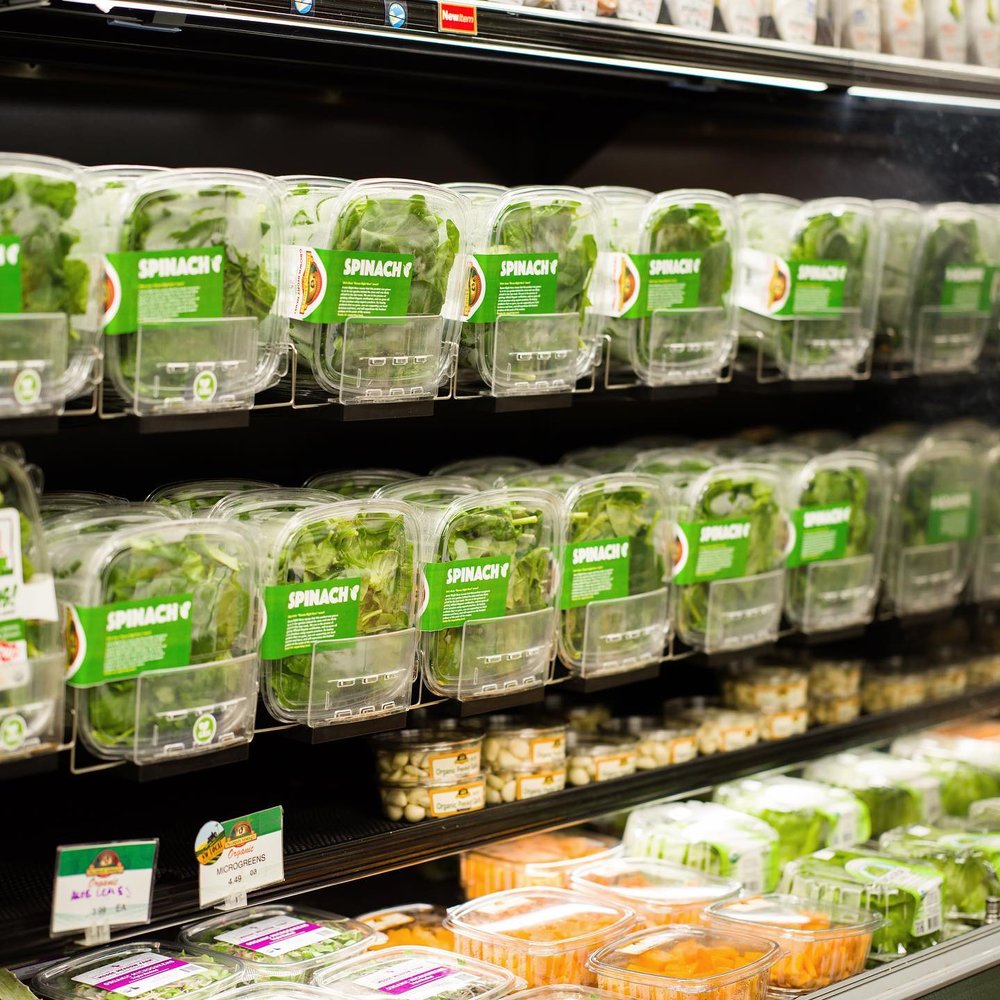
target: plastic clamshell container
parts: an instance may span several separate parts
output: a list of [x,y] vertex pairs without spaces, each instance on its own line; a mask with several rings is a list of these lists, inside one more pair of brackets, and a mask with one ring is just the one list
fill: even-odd
[[627,443],[605,447],[595,446],[576,449],[564,454],[560,460],[560,464],[575,468],[589,470],[592,475],[605,475],[624,472],[629,468],[638,452],[638,448]]
[[[469,220],[465,198],[441,186],[408,179],[379,178],[355,181],[341,191],[330,226],[314,240],[314,249],[357,254],[362,261],[385,254],[404,255],[404,263],[411,263],[405,313],[396,316],[389,312],[340,316],[332,322],[293,322],[290,331],[299,354],[309,365],[317,384],[343,404],[375,404],[433,398],[450,370],[457,339],[465,273],[462,262],[467,246]],[[319,260],[312,253],[310,264],[318,268]]]
[[[972,580],[972,597],[979,602],[991,601],[1000,598],[1000,443],[993,443],[986,452],[983,460],[984,484],[984,494],[979,513],[980,534]],[[1000,227],[1000,213],[998,213],[998,227]]]
[[141,941],[95,949],[46,967],[32,979],[32,989],[50,1000],[105,1000],[108,994],[121,995],[124,988],[128,988],[128,996],[143,996],[153,1000],[182,997],[186,1000],[206,1000],[240,985],[244,981],[245,965],[230,956],[189,953],[157,942]]
[[348,499],[362,499],[372,496],[378,489],[391,484],[417,478],[413,473],[394,469],[362,469],[325,472],[314,475],[305,482],[304,486],[312,489],[328,491]]
[[783,507],[784,489],[779,471],[767,465],[735,462],[722,464],[689,482],[677,500],[676,522],[688,524],[694,536],[707,525],[720,522],[727,526],[741,521],[749,524],[744,575],[681,584],[676,582],[691,557],[691,545],[686,532],[677,531],[673,568],[677,597],[676,628],[681,640],[696,648],[716,652],[746,648],[776,639],[782,610],[785,581],[784,561],[790,538],[789,520]]
[[257,480],[243,479],[221,479],[217,480],[199,480],[171,483],[158,488],[149,494],[146,501],[174,507],[186,516],[208,515],[218,502],[231,494],[241,494],[251,490],[278,489],[277,484]]
[[[194,305],[161,304],[152,314],[138,316],[135,330],[114,330],[117,313],[105,312],[105,354],[107,375],[131,408],[141,416],[248,408],[255,393],[276,382],[281,360],[282,325],[276,305],[282,278],[282,223],[280,202],[272,178],[248,170],[181,169],[156,172],[127,185],[119,202],[115,251],[123,253],[149,253],[149,258],[109,260],[107,280],[118,291],[133,279],[118,274],[118,267],[140,269],[139,259],[178,259],[195,251],[222,251],[222,272],[235,272],[237,280],[223,282],[218,300],[205,307],[214,286],[207,285]],[[203,309],[220,315],[198,316]]]
[[488,770],[509,770],[542,771],[563,766],[566,761],[568,728],[566,723],[513,715],[493,715],[488,718],[483,744],[483,758]]
[[986,235],[995,224],[986,207],[953,202],[936,205],[924,211],[922,232],[915,256],[915,275],[906,336],[912,356],[913,369],[919,374],[971,370],[978,362],[989,329],[992,306],[990,301],[989,270]]
[[519,992],[512,996],[512,1000],[556,1000],[612,1000],[614,994],[592,987],[586,987],[573,984],[553,984]]
[[508,565],[507,595],[502,616],[473,618],[434,631],[424,630],[421,641],[421,668],[424,681],[433,693],[462,701],[511,694],[545,683],[554,656],[557,620],[558,555],[562,549],[564,534],[563,508],[558,495],[546,490],[499,488],[462,495],[424,521],[425,581],[429,563],[451,564],[473,559]]
[[826,198],[803,203],[770,195],[746,195],[738,197],[743,243],[739,258],[740,337],[756,348],[755,366],[760,380],[772,380],[771,369],[791,380],[853,378],[864,365],[872,347],[877,300],[879,242],[876,211],[871,201],[858,198]]
[[[768,987],[768,972],[780,955],[779,946],[762,937],[691,926],[677,925],[645,930],[614,941],[595,953],[588,962],[588,967],[596,976],[598,986],[628,1000],[687,1000],[693,996],[701,1000],[766,1000]],[[705,954],[708,949],[724,951],[727,955],[727,967],[707,976],[692,976],[692,961]]]
[[279,487],[253,490],[243,493],[230,493],[218,501],[209,511],[209,517],[215,519],[230,519],[246,523],[253,523],[260,542],[266,548],[272,547],[286,520],[293,514],[319,506],[327,506],[340,499],[332,493],[302,487],[290,488]]
[[0,448],[0,532],[5,566],[3,578],[4,596],[0,619],[4,643],[4,659],[0,667],[0,767],[12,760],[54,752],[62,742],[65,668],[66,662],[47,538],[42,526],[36,492],[23,461],[23,455],[18,447],[4,444]]
[[880,248],[879,261],[880,279],[876,323],[876,348],[884,353],[889,364],[894,367],[913,362],[913,345],[910,341],[909,309],[915,292],[914,283],[916,276],[917,248],[921,238],[925,210],[914,202],[892,199],[874,201],[880,232]]
[[379,780],[396,785],[455,782],[477,777],[482,770],[482,754],[483,738],[481,734],[456,730],[411,729],[377,737],[374,744]]
[[[276,532],[265,557],[265,602],[272,620],[294,600],[304,601],[328,593],[339,601],[342,590],[347,602],[329,604],[331,612],[341,606],[336,627],[323,627],[324,638],[306,618],[306,633],[298,633],[290,616],[283,636],[275,633],[276,646],[264,643],[262,672],[263,694],[270,714],[282,721],[318,727],[398,714],[409,709],[419,636],[416,628],[419,525],[415,510],[398,501],[367,499],[314,505],[289,515],[265,515],[265,520],[277,518]],[[287,655],[271,658],[269,654],[283,650]]]
[[498,1000],[515,990],[519,984],[514,975],[504,968],[461,957],[444,950],[414,946],[401,946],[382,949],[318,971],[312,981],[332,995],[349,1000],[383,1000],[387,996],[416,1000],[453,1000],[457,995],[474,1000]]
[[[51,540],[54,562],[62,567],[56,587],[59,600],[72,608],[108,605],[123,601],[191,599],[191,662],[186,665],[142,672],[138,676],[76,689],[76,706],[80,739],[89,751],[102,758],[130,760],[139,763],[208,752],[252,740],[256,707],[258,623],[253,607],[259,584],[258,552],[253,537],[242,525],[204,519],[150,519],[144,514],[139,523],[118,530],[113,518],[106,530],[63,531]],[[79,615],[73,610],[73,622],[78,625]]]
[[695,869],[652,858],[613,857],[579,866],[570,875],[570,887],[578,891],[608,899],[632,909],[647,926],[703,923],[705,910],[708,906],[721,900],[735,899],[741,892],[741,883],[735,879],[716,877]]
[[282,981],[263,981],[247,984],[225,992],[225,1000],[325,1000],[329,1000],[329,992],[312,985]]
[[476,494],[482,489],[473,478],[462,476],[428,476],[408,478],[388,483],[375,490],[373,496],[404,501],[418,507],[424,515],[425,526],[430,522],[455,499]]
[[385,939],[383,943],[377,943],[369,950],[379,950],[390,947],[431,947],[449,951],[453,950],[454,936],[442,926],[448,911],[443,907],[426,903],[409,903],[368,912],[357,917],[357,921],[368,925]]
[[627,856],[656,858],[691,867],[715,875],[738,879],[747,892],[771,891],[777,885],[780,868],[780,841],[778,833],[764,821],[718,804],[693,800],[650,805],[634,811],[629,816],[623,839],[623,848]]
[[710,452],[695,448],[669,446],[641,451],[634,458],[630,466],[630,470],[659,477],[671,497],[681,490],[695,477],[709,471],[719,463],[719,458]]
[[979,502],[983,495],[984,480],[982,463],[975,445],[957,440],[937,440],[931,435],[923,439],[895,466],[895,486],[889,528],[884,585],[884,597],[889,607],[898,615],[927,612],[954,605],[969,579],[975,557]]
[[666,725],[689,724],[697,726],[697,737],[698,751],[705,755],[741,749],[758,743],[761,738],[759,715],[755,713],[725,708],[709,699],[695,698],[691,699],[669,699],[664,706]]
[[532,487],[550,490],[556,493],[563,494],[572,486],[594,474],[589,470],[568,465],[553,465],[534,468],[521,472],[503,476],[499,484],[508,487]]
[[522,888],[480,897],[451,910],[444,924],[455,934],[455,946],[458,953],[506,968],[533,987],[568,981],[582,985],[596,985],[594,975],[587,967],[587,957],[604,944],[631,930],[637,921],[632,909],[560,888]]
[[484,488],[491,488],[502,485],[506,477],[528,472],[537,467],[537,463],[520,457],[501,455],[458,460],[439,467],[433,471],[433,475],[450,476],[461,476],[473,479]]
[[678,723],[668,725],[658,718],[650,716],[627,716],[604,721],[599,727],[601,732],[613,735],[627,735],[635,738],[637,755],[636,770],[647,770],[685,762],[698,756],[698,726],[693,723],[688,724]]
[[39,513],[43,522],[48,523],[65,514],[91,510],[105,505],[127,503],[126,499],[99,492],[75,491],[54,491],[42,494],[38,499]]
[[187,948],[204,949],[233,956],[246,966],[254,980],[279,980],[304,982],[324,966],[342,962],[380,942],[380,934],[365,923],[335,914],[293,905],[262,904],[219,915],[182,927],[179,942]]
[[928,765],[916,761],[897,758],[884,753],[858,751],[839,754],[813,761],[806,766],[803,774],[806,779],[840,786],[849,790],[868,807],[873,838],[894,827],[920,822],[933,823],[941,815],[941,784]]
[[691,384],[717,381],[731,362],[736,348],[734,277],[734,259],[738,243],[735,199],[721,192],[712,190],[682,189],[660,193],[647,203],[640,222],[640,251],[645,254],[692,258],[698,262],[698,277],[693,294],[689,291],[677,306],[676,286],[666,286],[667,297],[653,297],[664,305],[654,309],[649,317],[638,321],[630,342],[631,364],[644,383],[653,386]]
[[811,459],[791,477],[789,502],[799,538],[793,552],[799,565],[787,569],[785,607],[788,619],[802,631],[810,633],[865,624],[873,620],[879,588],[885,539],[888,526],[891,480],[889,469],[872,453],[854,450],[836,450]]
[[781,998],[804,995],[860,973],[864,970],[875,929],[881,924],[881,918],[865,910],[852,909],[782,894],[769,894],[761,896],[715,903],[708,908],[708,925],[723,930],[746,931],[774,941],[781,949],[781,959],[770,969],[769,982],[772,992],[776,987]]
[[969,809],[968,818],[972,826],[981,826],[991,829],[1000,829],[1000,797],[994,797],[973,802]]
[[[502,313],[493,321],[476,323],[477,299],[470,299],[461,335],[461,368],[479,378],[492,396],[521,395],[572,391],[578,381],[588,375],[597,360],[601,319],[588,311],[588,294],[595,268],[598,249],[604,242],[600,206],[597,197],[581,188],[530,186],[510,189],[495,202],[486,227],[484,244],[470,248],[472,254],[557,254],[559,280],[554,299],[554,313]],[[481,268],[476,272],[483,286]]]
[[99,352],[100,273],[95,264],[100,248],[96,246],[90,190],[83,168],[62,159],[4,152],[0,156],[0,179],[4,186],[4,264],[16,272],[5,281],[5,294],[0,315],[0,356],[5,361],[0,376],[0,415],[10,418],[60,413],[65,402],[86,392],[92,381]]
[[495,843],[461,854],[461,882],[467,898],[472,899],[505,890],[530,887],[550,887],[569,888],[572,872],[584,864],[609,858],[619,850],[619,842],[614,838],[588,832],[570,830],[536,834]]
[[563,585],[559,653],[569,672],[583,678],[623,673],[661,661],[671,630],[666,555],[670,535],[669,502],[657,478],[636,473],[620,473],[588,478],[570,487],[565,495],[567,543],[561,574]]
[[780,860],[782,864],[825,847],[850,847],[868,840],[871,833],[871,823],[867,808],[861,800],[845,789],[782,775],[773,777],[747,778],[718,785],[713,793],[714,800],[733,809],[753,815],[766,822],[776,831],[780,839]]
[[860,848],[851,850],[825,849],[790,863],[783,872],[781,891],[821,903],[867,910],[883,919],[873,936],[871,958],[883,962],[937,944],[942,938],[942,876],[932,865],[907,861]]

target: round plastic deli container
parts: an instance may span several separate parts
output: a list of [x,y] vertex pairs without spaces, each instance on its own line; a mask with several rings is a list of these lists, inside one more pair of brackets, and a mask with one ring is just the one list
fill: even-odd
[[460,782],[477,776],[482,769],[481,762],[483,737],[479,734],[456,731],[443,732],[427,729],[411,729],[377,738],[375,748],[379,779],[384,783],[400,786],[433,783]]
[[563,889],[529,888],[511,890],[478,898],[451,911],[444,924],[454,932],[456,950],[462,954],[506,968],[533,987],[566,982],[595,986],[595,975],[587,968],[587,959],[594,951],[632,929],[637,920],[631,909]]
[[427,819],[442,818],[482,810],[485,806],[485,775],[481,773],[465,779],[442,782],[409,782],[398,784],[382,781],[380,789],[384,815],[390,820],[414,823]]
[[566,762],[567,724],[557,722],[526,725],[524,719],[516,716],[498,715],[489,718],[487,731],[483,741],[483,754],[487,768],[495,770],[513,770],[522,769],[542,771],[560,767]]
[[618,736],[601,736],[589,737],[577,736],[573,740],[567,763],[567,780],[570,785],[579,786],[635,774],[638,761],[638,742],[634,737]]
[[609,720],[599,726],[602,733],[634,736],[637,741],[637,770],[646,770],[692,760],[698,754],[698,727],[693,724],[678,724],[666,725],[659,719],[651,716],[631,716]]

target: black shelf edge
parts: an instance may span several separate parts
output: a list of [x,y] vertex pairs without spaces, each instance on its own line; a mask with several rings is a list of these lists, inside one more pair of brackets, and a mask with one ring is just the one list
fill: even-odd
[[660,675],[661,663],[657,662],[634,670],[594,677],[572,677],[564,683],[567,690],[586,694],[595,693],[633,684],[655,679]]
[[59,418],[55,415],[40,416],[12,417],[0,419],[0,437],[18,439],[16,438],[56,434],[59,428]]
[[464,718],[506,711],[510,709],[541,703],[544,699],[547,689],[545,684],[537,684],[529,688],[508,694],[473,699],[454,703],[458,717]]
[[248,427],[250,420],[250,409],[209,413],[200,413],[135,417],[128,418],[140,435],[154,435],[163,433],[208,431],[217,430],[239,429]]
[[422,399],[421,400],[364,404],[334,404],[320,412],[330,415],[333,419],[348,423],[378,420],[425,418],[433,416],[435,411],[435,399]]
[[288,739],[313,745],[318,745],[343,740],[397,731],[406,728],[407,712],[400,712],[395,714],[373,718],[364,718],[343,723],[316,727],[310,727],[305,725],[297,726],[281,731],[281,735]]
[[196,754],[179,758],[175,760],[167,760],[146,764],[125,763],[119,771],[124,779],[140,783],[155,781],[238,763],[249,759],[250,749],[249,743],[241,743],[239,745],[202,754]]
[[19,760],[13,760],[0,766],[0,781],[52,773],[59,768],[59,754],[55,749],[48,752],[26,757]]

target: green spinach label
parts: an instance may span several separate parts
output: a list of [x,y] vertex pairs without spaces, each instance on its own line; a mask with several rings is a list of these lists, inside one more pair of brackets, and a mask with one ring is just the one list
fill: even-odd
[[413,254],[337,251],[311,247],[287,247],[285,251],[286,297],[285,312],[291,319],[313,323],[340,323],[352,317],[377,318],[403,317],[408,313],[414,258]]
[[470,256],[467,280],[464,317],[468,322],[491,323],[503,316],[534,315],[546,315],[555,313],[558,282],[558,255],[554,253],[546,254],[517,253],[513,254],[484,254]]
[[192,625],[192,594],[183,593],[149,599],[118,602],[96,606],[74,606],[71,611],[71,643],[75,643],[75,652],[66,683],[77,688],[133,678],[146,671],[188,666],[191,659]]
[[560,607],[566,609],[584,606],[594,601],[618,599],[629,595],[630,545],[627,536],[569,544],[565,547]]
[[510,574],[510,557],[503,556],[427,564],[424,569],[426,585],[426,605],[420,617],[420,628],[424,631],[436,631],[459,626],[470,620],[500,618],[505,614]]
[[852,509],[851,504],[829,504],[812,506],[795,509],[791,516],[795,539],[786,563],[790,567],[798,567],[809,563],[845,559]]
[[702,259],[699,253],[674,253],[670,254],[624,254],[627,260],[619,271],[619,292],[623,318],[647,318],[658,312],[676,310],[692,310],[698,308],[699,300]]
[[19,314],[23,312],[21,277],[20,238],[14,235],[2,235],[0,239],[0,314]]
[[741,577],[746,574],[751,526],[750,519],[727,519],[721,520],[693,522],[677,522],[675,536],[674,581],[681,585]]
[[223,316],[223,295],[225,252],[224,247],[207,247],[184,250],[132,251],[107,254],[105,258],[104,277],[104,332],[111,335],[135,333],[142,324],[166,323],[175,320],[213,319]]
[[764,251],[744,250],[740,254],[739,306],[760,315],[782,318],[835,317],[840,315],[845,305],[844,293],[850,267],[846,261],[827,259],[790,261]]
[[952,264],[945,267],[941,289],[940,307],[945,311],[961,313],[989,312],[991,308],[992,289],[997,268],[979,264]]
[[273,660],[310,652],[319,644],[332,641],[354,639],[357,635],[361,581],[359,577],[316,582],[269,586],[265,588],[265,604],[267,619],[261,643],[261,654],[264,659]]
[[977,534],[978,518],[978,492],[974,490],[936,492],[931,495],[927,531],[927,540],[929,544],[968,540]]

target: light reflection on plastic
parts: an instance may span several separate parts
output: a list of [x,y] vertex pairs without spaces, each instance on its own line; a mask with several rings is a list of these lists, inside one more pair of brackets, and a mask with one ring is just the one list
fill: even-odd
[[981,109],[1000,110],[1000,99],[981,98],[970,96],[959,96],[926,92],[859,86],[852,86],[847,89],[847,96],[854,97],[908,102],[912,103]]

